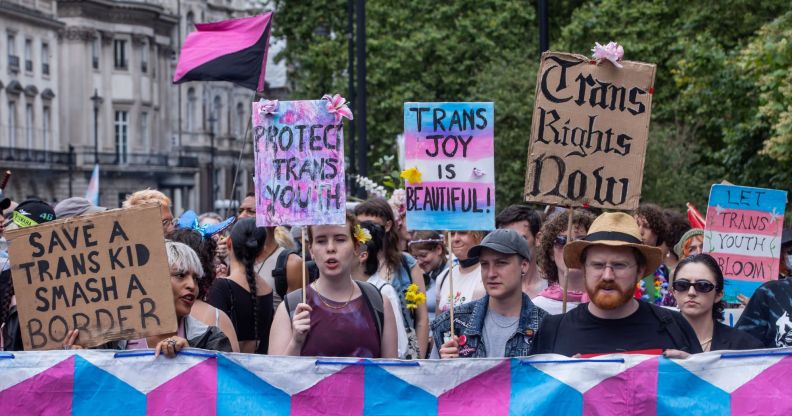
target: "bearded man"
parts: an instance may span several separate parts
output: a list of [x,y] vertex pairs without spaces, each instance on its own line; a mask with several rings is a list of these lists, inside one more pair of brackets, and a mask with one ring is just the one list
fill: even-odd
[[585,357],[613,353],[631,353],[660,354],[666,351],[675,358],[680,358],[680,354],[702,352],[694,331],[681,314],[634,298],[636,283],[650,271],[654,271],[661,264],[662,254],[661,249],[642,244],[639,228],[632,217],[623,213],[606,213],[599,216],[592,224],[585,238],[567,244],[564,249],[564,260],[568,268],[583,269],[586,291],[591,301],[561,315],[548,315],[542,322],[532,349],[531,354],[554,353],[570,356]]

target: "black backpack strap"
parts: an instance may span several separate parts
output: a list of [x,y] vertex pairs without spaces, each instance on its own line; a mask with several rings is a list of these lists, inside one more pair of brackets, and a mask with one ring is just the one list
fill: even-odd
[[278,255],[275,267],[272,272],[274,283],[274,288],[275,292],[279,297],[284,298],[288,290],[287,269],[288,259],[291,254],[297,254],[296,250],[287,250],[283,249]]
[[382,340],[384,313],[384,303],[383,298],[378,288],[371,283],[359,281],[355,281],[361,289],[362,294],[365,299],[374,319],[379,339]]

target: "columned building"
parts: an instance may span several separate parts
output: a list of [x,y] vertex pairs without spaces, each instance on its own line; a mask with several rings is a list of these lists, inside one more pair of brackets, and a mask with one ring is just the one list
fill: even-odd
[[[34,195],[53,202],[67,197],[84,195],[94,164],[100,165],[100,205],[117,208],[129,192],[152,187],[167,193],[173,201],[175,215],[189,208],[197,211],[220,210],[252,190],[253,158],[249,121],[254,92],[226,82],[192,82],[173,86],[172,79],[181,45],[195,23],[250,16],[263,12],[261,2],[246,0],[1,0],[0,4],[0,168],[14,172],[6,193],[17,201]],[[272,62],[282,44],[272,38],[268,64],[266,97],[284,99],[288,93],[285,65]],[[244,148],[235,193],[230,193],[243,144]]]

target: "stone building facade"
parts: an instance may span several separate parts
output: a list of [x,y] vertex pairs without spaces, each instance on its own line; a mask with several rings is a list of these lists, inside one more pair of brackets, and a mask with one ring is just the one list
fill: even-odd
[[[172,198],[176,215],[186,208],[201,212],[222,208],[232,186],[242,145],[246,144],[239,173],[236,194],[230,198],[237,201],[252,185],[252,150],[249,134],[245,142],[253,92],[224,82],[195,82],[173,85],[171,81],[182,41],[196,22],[242,17],[262,12],[261,3],[244,0],[57,0],[0,0],[0,50],[9,50],[8,58],[0,56],[0,168],[14,171],[6,193],[16,200],[34,196],[51,201],[84,194],[95,163],[100,165],[100,205],[117,208],[129,192],[149,187],[162,190]],[[284,97],[287,92],[284,67],[271,62],[278,45],[271,46],[267,96]],[[12,51],[24,50],[27,39],[32,39],[33,71],[24,71],[24,62],[17,71],[10,67]],[[33,139],[29,138],[25,108],[32,104]],[[15,49],[3,47],[10,37],[14,33]],[[16,118],[10,119],[10,105]]]

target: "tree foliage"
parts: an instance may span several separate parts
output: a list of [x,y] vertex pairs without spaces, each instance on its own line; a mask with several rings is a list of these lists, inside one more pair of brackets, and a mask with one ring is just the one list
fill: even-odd
[[[783,165],[792,159],[792,34],[792,5],[787,1],[726,0],[717,2],[685,2],[666,0],[636,3],[628,0],[563,0],[549,2],[551,49],[589,54],[594,42],[616,41],[624,45],[627,59],[658,64],[642,199],[681,209],[686,201],[705,205],[710,185],[723,179],[744,185],[791,188],[792,172]],[[538,27],[534,2],[506,0],[460,0],[452,2],[401,2],[382,0],[366,3],[369,160],[381,162],[371,176],[378,181],[392,174],[395,153],[395,138],[402,130],[404,101],[495,101],[495,121],[498,206],[521,201],[538,63]],[[347,90],[347,2],[338,0],[303,2],[276,0],[275,34],[288,40],[282,58],[291,63],[295,98],[315,98],[332,91]]]

